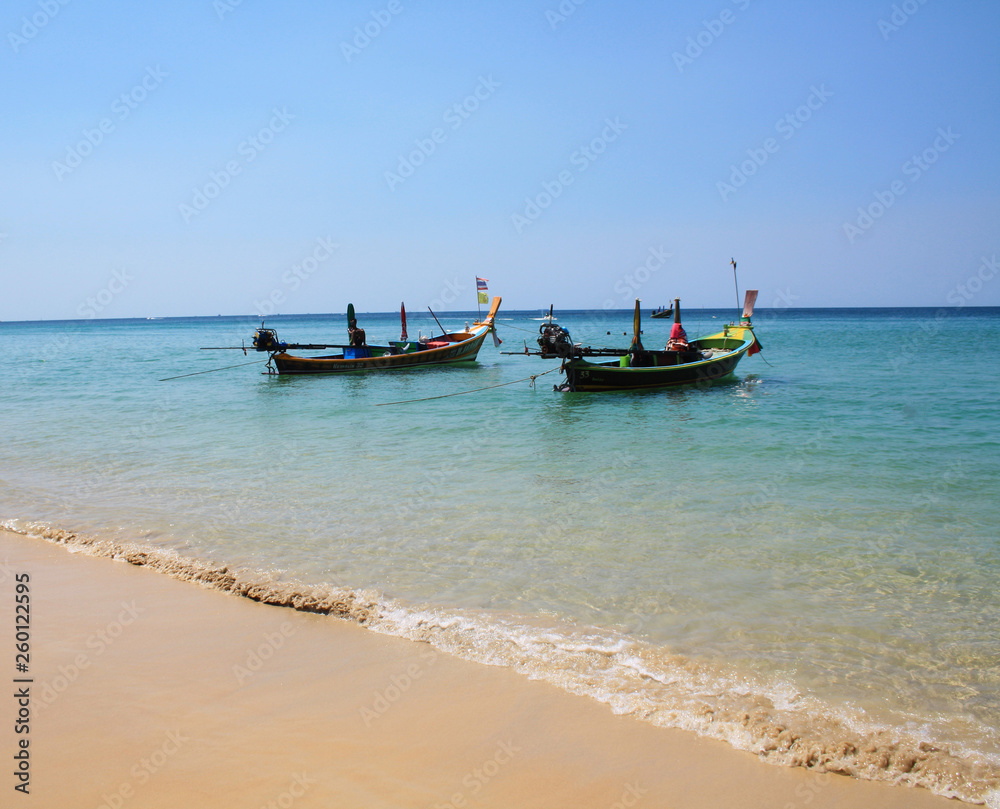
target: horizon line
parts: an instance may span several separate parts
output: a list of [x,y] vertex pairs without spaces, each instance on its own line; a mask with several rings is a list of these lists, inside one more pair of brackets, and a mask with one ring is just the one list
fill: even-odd
[[[63,318],[12,320],[0,320],[0,324],[55,323],[72,323],[195,319],[214,320],[220,318],[262,320],[284,317],[346,317],[345,312],[297,312],[263,314],[173,315],[140,315],[124,317]],[[836,306],[814,307],[757,307],[754,312],[777,311],[787,312],[804,311],[853,310],[931,310],[956,311],[974,309],[1000,309],[1000,305],[967,305],[958,306],[938,306],[930,305],[908,306]],[[634,307],[611,309],[600,308],[562,309],[563,314],[574,314],[594,312],[634,312]],[[443,316],[476,315],[482,313],[469,309],[456,310],[445,310],[438,313]],[[534,314],[547,311],[543,308],[502,310],[506,315],[521,314]],[[687,306],[687,311],[732,311],[736,307],[699,307]],[[359,311],[358,315],[399,315],[398,310],[378,311]],[[419,310],[407,313],[409,317],[426,316]],[[647,309],[653,311],[655,307],[640,307],[640,311]]]

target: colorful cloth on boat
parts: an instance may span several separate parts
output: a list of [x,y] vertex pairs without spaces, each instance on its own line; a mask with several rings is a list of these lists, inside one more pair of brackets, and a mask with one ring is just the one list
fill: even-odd
[[672,326],[670,336],[666,346],[666,350],[686,350],[689,346],[685,330],[680,323],[675,322]]

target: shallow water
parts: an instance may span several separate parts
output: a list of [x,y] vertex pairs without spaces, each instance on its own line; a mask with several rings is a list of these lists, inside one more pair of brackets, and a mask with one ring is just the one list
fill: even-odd
[[[743,360],[732,380],[710,388],[600,394],[555,394],[559,373],[466,395],[385,407],[374,406],[510,382],[558,367],[553,361],[501,354],[486,341],[478,365],[348,377],[268,377],[255,365],[165,382],[159,378],[253,361],[238,351],[198,351],[200,345],[239,345],[256,323],[234,318],[0,324],[18,359],[0,369],[2,425],[0,516],[22,527],[33,521],[240,568],[249,575],[379,593],[383,607],[377,629],[429,640],[472,659],[510,665],[658,723],[692,728],[789,763],[809,763],[807,744],[827,752],[826,765],[863,775],[920,784],[981,801],[1000,772],[1000,548],[996,526],[1000,309],[906,310],[764,310],[754,320],[765,354]],[[560,317],[579,342],[625,346],[632,313],[584,312]],[[343,315],[269,319],[285,341],[339,341],[347,334]],[[501,313],[502,351],[534,340],[541,313]],[[718,330],[730,313],[689,309],[684,325],[691,336]],[[359,315],[372,343],[398,337],[396,315]],[[646,318],[643,339],[650,347],[665,342],[670,323]],[[917,767],[898,753],[925,747]],[[410,334],[433,328],[410,315]]]

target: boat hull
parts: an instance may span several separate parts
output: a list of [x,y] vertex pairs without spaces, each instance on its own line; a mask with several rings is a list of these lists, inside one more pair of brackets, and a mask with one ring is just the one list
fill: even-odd
[[484,329],[481,333],[443,347],[426,349],[409,353],[390,354],[352,359],[341,357],[319,357],[311,358],[294,356],[284,352],[273,355],[272,361],[279,374],[304,374],[345,373],[365,371],[387,371],[475,361],[488,331]]
[[[596,363],[583,359],[575,359],[565,362],[563,368],[566,375],[565,389],[578,392],[647,389],[693,385],[709,385],[724,379],[732,374],[740,361],[757,343],[751,328],[736,327],[692,342],[698,360],[682,361],[688,358],[675,352],[661,351],[645,352],[647,360],[656,364],[643,367],[622,367],[621,362]],[[701,352],[710,349],[721,351],[708,358],[701,357]]]
[[486,337],[494,328],[494,319],[501,302],[500,297],[494,297],[489,314],[482,322],[475,323],[470,331],[451,333],[434,339],[429,347],[412,351],[400,351],[398,347],[374,346],[364,348],[371,356],[348,358],[343,355],[319,357],[302,357],[289,354],[285,351],[274,353],[269,361],[279,374],[326,374],[401,370],[475,361]]

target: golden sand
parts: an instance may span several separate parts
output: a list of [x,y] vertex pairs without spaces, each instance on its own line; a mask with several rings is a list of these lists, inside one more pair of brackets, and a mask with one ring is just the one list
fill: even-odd
[[12,695],[2,699],[2,747],[9,763],[0,781],[5,806],[107,809],[149,807],[412,807],[416,809],[480,807],[677,807],[741,808],[832,807],[928,808],[957,805],[924,791],[771,766],[722,743],[612,715],[607,707],[502,669],[459,660],[412,641],[383,636],[337,618],[261,604],[124,563],[73,553],[43,540],[0,532],[0,650],[7,682],[19,676],[14,669],[14,575],[29,573],[31,601],[30,795],[16,793],[12,761],[20,735],[13,733],[18,704]]

